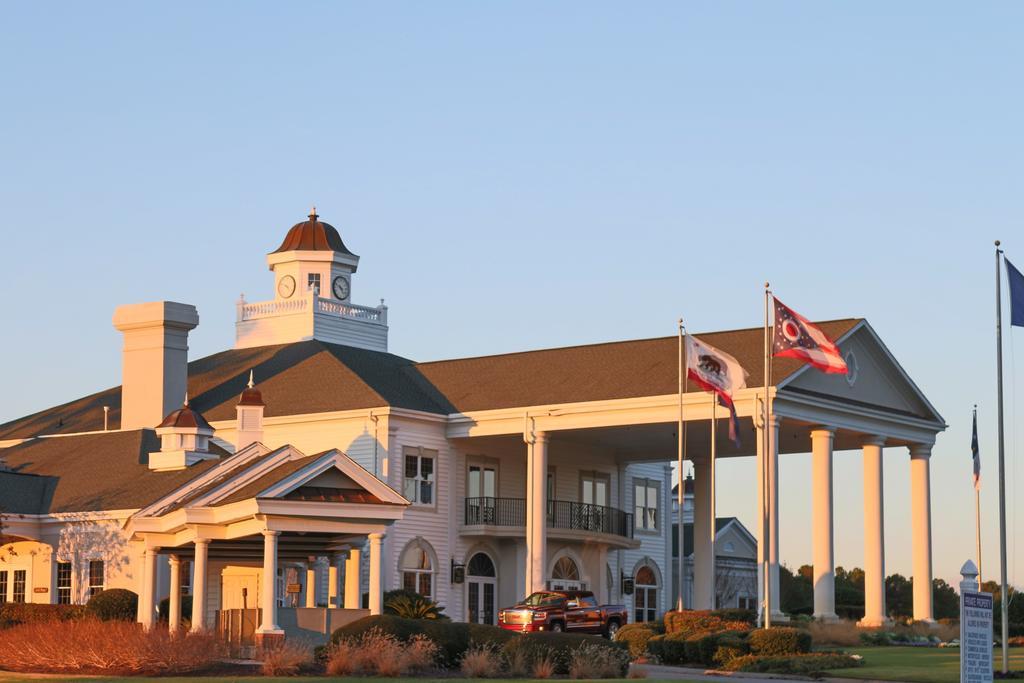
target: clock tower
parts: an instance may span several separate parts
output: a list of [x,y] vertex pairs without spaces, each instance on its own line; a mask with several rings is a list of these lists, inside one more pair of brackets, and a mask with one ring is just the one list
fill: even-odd
[[235,348],[270,345],[313,339],[382,351],[387,351],[387,308],[383,305],[371,308],[351,303],[352,277],[358,268],[359,257],[346,247],[337,229],[320,219],[314,207],[305,221],[296,224],[290,229],[279,247],[267,256],[267,264],[274,276],[274,300],[249,304],[243,299],[238,303]]

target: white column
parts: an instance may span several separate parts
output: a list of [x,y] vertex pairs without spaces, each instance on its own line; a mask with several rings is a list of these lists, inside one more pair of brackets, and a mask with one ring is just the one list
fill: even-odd
[[930,489],[930,466],[931,444],[917,444],[910,447],[912,540],[913,556],[913,616],[915,621],[933,621],[932,551],[931,534]]
[[180,560],[177,555],[173,554],[169,556],[170,579],[168,619],[169,617],[169,631],[172,635],[176,635],[180,629],[181,623],[181,589]]
[[284,634],[277,622],[276,582],[278,557],[277,556],[279,531],[265,529],[262,533],[264,538],[264,552],[262,574],[263,582],[261,598],[262,620],[257,632],[259,634]]
[[200,632],[206,628],[207,572],[207,561],[209,540],[204,539],[196,539],[194,545],[195,554],[193,568],[192,590],[193,598],[191,632]]
[[837,620],[835,606],[833,471],[833,451],[834,429],[826,427],[811,430],[812,452],[812,520],[813,534],[812,539],[814,618],[826,620]]
[[858,624],[865,627],[878,627],[888,624],[885,601],[884,508],[882,455],[883,455],[884,438],[874,438],[865,442],[862,448],[863,461],[864,539],[865,605],[865,616]]
[[384,534],[380,533],[372,533],[368,535],[369,541],[369,609],[371,615],[378,615],[383,613],[383,576],[382,549]]
[[142,584],[138,604],[138,620],[146,629],[150,629],[154,623],[154,601],[157,549],[146,548],[144,555],[142,577]]
[[769,558],[771,574],[771,581],[770,586],[773,618],[785,618],[781,608],[780,573],[780,549],[779,480],[779,466],[778,461],[780,428],[781,420],[773,415],[773,428],[771,434],[771,442],[769,470],[770,500],[770,512],[771,540],[769,551]]
[[694,510],[693,533],[694,550],[693,581],[693,608],[699,610],[713,609],[712,582],[713,562],[710,538],[711,528],[711,488],[709,464],[706,460],[695,460],[693,464],[694,470]]
[[347,609],[358,609],[360,606],[361,593],[360,588],[360,578],[361,550],[358,548],[351,548],[345,566],[345,580],[344,607]]
[[340,583],[340,578],[343,572],[342,566],[345,558],[344,553],[333,553],[330,559],[330,565],[328,571],[328,607],[338,608],[342,607],[341,597],[344,593]]
[[539,432],[533,437],[532,456],[529,460],[528,483],[529,504],[527,511],[527,555],[529,583],[527,587],[527,593],[545,590],[546,584],[545,580],[547,571],[547,510],[546,487],[549,437],[547,433]]
[[316,558],[308,558],[306,569],[305,592],[305,607],[310,608],[316,607],[316,589],[317,585],[316,568]]

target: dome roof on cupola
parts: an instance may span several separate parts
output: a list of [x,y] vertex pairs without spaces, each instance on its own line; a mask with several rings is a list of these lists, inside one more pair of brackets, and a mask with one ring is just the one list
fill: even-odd
[[253,374],[251,370],[249,380],[246,388],[242,391],[237,405],[242,406],[265,406],[260,390],[255,386]]
[[211,432],[215,430],[208,422],[201,413],[189,408],[187,396],[181,408],[176,409],[166,416],[157,429],[168,428],[209,430]]
[[338,231],[332,226],[320,220],[314,206],[306,221],[295,224],[288,232],[280,246],[273,253],[278,253],[292,251],[332,251],[355,256],[344,244]]

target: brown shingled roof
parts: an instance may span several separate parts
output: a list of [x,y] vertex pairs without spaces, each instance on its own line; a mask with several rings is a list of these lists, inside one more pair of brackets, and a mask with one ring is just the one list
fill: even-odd
[[[667,337],[605,343],[422,363],[417,363],[396,355],[315,341],[225,351],[189,363],[189,403],[211,421],[235,419],[237,400],[247,383],[250,370],[255,370],[268,417],[392,406],[445,415],[455,412],[672,394],[677,391],[677,337]],[[111,405],[111,429],[120,421],[120,391],[117,387],[1,425],[0,440],[54,434],[100,430],[103,426],[103,405]],[[751,386],[759,385],[763,366],[763,327],[697,334],[705,341],[733,355],[749,372]],[[829,337],[839,338],[860,322],[859,318],[818,323]],[[800,360],[782,358],[773,361],[773,382],[777,383],[801,367]]]
[[[51,497],[40,505],[39,513],[71,512],[141,508],[181,486],[217,464],[214,460],[200,462],[184,470],[165,472],[155,472],[148,469],[148,453],[159,450],[160,443],[153,430],[136,430],[34,439],[1,451],[10,470],[21,475],[39,475],[53,481],[52,493],[43,491]],[[17,492],[4,487],[0,489],[0,506],[6,506]],[[211,444],[211,450],[222,452]]]
[[289,231],[280,246],[273,253],[277,253],[296,250],[311,251],[332,251],[355,256],[344,244],[337,229],[329,224],[318,220],[319,216],[314,212],[309,215],[308,220],[295,224]]

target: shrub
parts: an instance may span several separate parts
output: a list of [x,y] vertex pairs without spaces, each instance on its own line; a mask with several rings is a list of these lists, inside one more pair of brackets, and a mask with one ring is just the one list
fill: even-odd
[[[684,649],[684,661],[695,663],[699,663],[701,659],[701,651],[700,642],[705,634],[700,633],[688,635],[683,639]],[[680,638],[682,634],[673,634]]]
[[265,646],[258,651],[258,658],[261,663],[261,670],[264,676],[289,676],[297,674],[304,668],[309,666],[312,662],[312,653],[309,645],[300,641],[284,640]]
[[399,642],[405,643],[418,634],[425,636],[439,646],[438,657],[439,663],[447,668],[457,667],[465,653],[471,645],[492,643],[498,648],[508,640],[519,637],[514,633],[494,626],[451,622],[442,620],[420,620],[406,619],[390,615],[378,615],[363,618],[337,629],[332,635],[332,643],[360,638],[365,634],[375,629],[392,636]]
[[[192,614],[192,595],[183,595],[181,598],[181,617],[183,621],[191,622]],[[169,621],[169,611],[170,603],[169,598],[164,598],[159,602],[158,609],[159,620],[165,623]]]
[[840,668],[849,668],[864,665],[862,660],[850,655],[831,653],[818,653],[783,656],[766,656],[748,655],[736,658],[724,666],[726,671],[793,674],[818,675],[825,671]]
[[475,645],[465,652],[460,667],[461,672],[468,678],[494,678],[500,676],[502,672],[502,658],[497,649],[492,645]]
[[80,619],[85,616],[85,607],[80,605],[60,605],[25,603],[2,603],[0,607],[0,628],[6,628],[27,623],[61,621]]
[[541,656],[535,661],[530,673],[534,679],[548,679],[555,675],[556,664],[552,656]]
[[861,631],[853,621],[844,620],[827,622],[827,621],[816,620],[808,624],[807,631],[811,637],[814,646],[838,646],[843,647],[856,646],[861,643]]
[[137,617],[138,597],[136,593],[126,589],[108,589],[94,595],[87,602],[85,610],[88,615],[103,621],[135,621]]
[[685,643],[686,637],[679,634],[664,634],[655,636],[648,641],[647,645],[649,653],[655,657],[661,664],[672,665],[678,665],[686,662]]
[[751,632],[748,639],[752,655],[772,656],[798,654],[809,652],[812,644],[811,635],[805,631],[788,627],[775,627],[767,629],[762,629]]
[[629,667],[629,656],[628,651],[622,649],[602,647],[594,643],[584,643],[570,653],[568,670],[571,678],[582,679],[620,678],[625,675]]
[[532,670],[541,659],[550,659],[554,666],[556,674],[568,674],[573,652],[583,645],[589,644],[597,648],[608,649],[622,654],[617,655],[628,662],[629,653],[625,643],[608,641],[598,636],[562,633],[539,632],[519,635],[507,641],[501,649],[506,660],[527,671]]
[[656,635],[654,631],[643,624],[629,624],[621,627],[615,635],[614,641],[625,643],[632,658],[637,659],[643,656],[647,651],[648,641]]
[[[748,621],[727,619],[720,615],[727,611],[717,612],[705,610],[701,611],[693,610],[685,610],[683,611],[670,611],[665,614],[664,621],[666,633],[671,634],[681,633],[688,634],[714,632],[730,630],[748,630],[750,626]],[[728,613],[732,613],[731,609]]]
[[325,648],[325,670],[328,675],[344,677],[356,673],[359,663],[358,645],[351,641],[343,640]]
[[325,667],[330,674],[342,676],[358,673],[393,677],[413,673],[421,673],[434,667],[439,650],[439,646],[423,634],[415,634],[404,642],[378,628],[372,628],[357,637],[339,640],[328,648]]
[[713,657],[713,663],[715,666],[722,667],[727,665],[732,661],[749,653],[749,646],[746,640],[742,638],[734,636],[724,636],[718,640],[718,644]]
[[743,622],[752,627],[756,622],[757,616],[754,610],[735,608],[727,608],[712,611],[711,614],[720,618],[725,621],[738,622]]
[[213,667],[224,653],[223,645],[216,637],[207,634],[181,635],[173,637],[164,629],[144,630],[136,624],[122,621],[103,622],[93,619],[84,619],[79,621],[39,622],[20,625],[0,632],[0,650],[3,654],[3,667],[8,670],[24,672],[121,675],[176,675],[196,673]]
[[444,620],[448,619],[436,602],[418,594],[405,591],[390,591],[391,597],[386,597],[384,603],[385,613],[407,619]]

